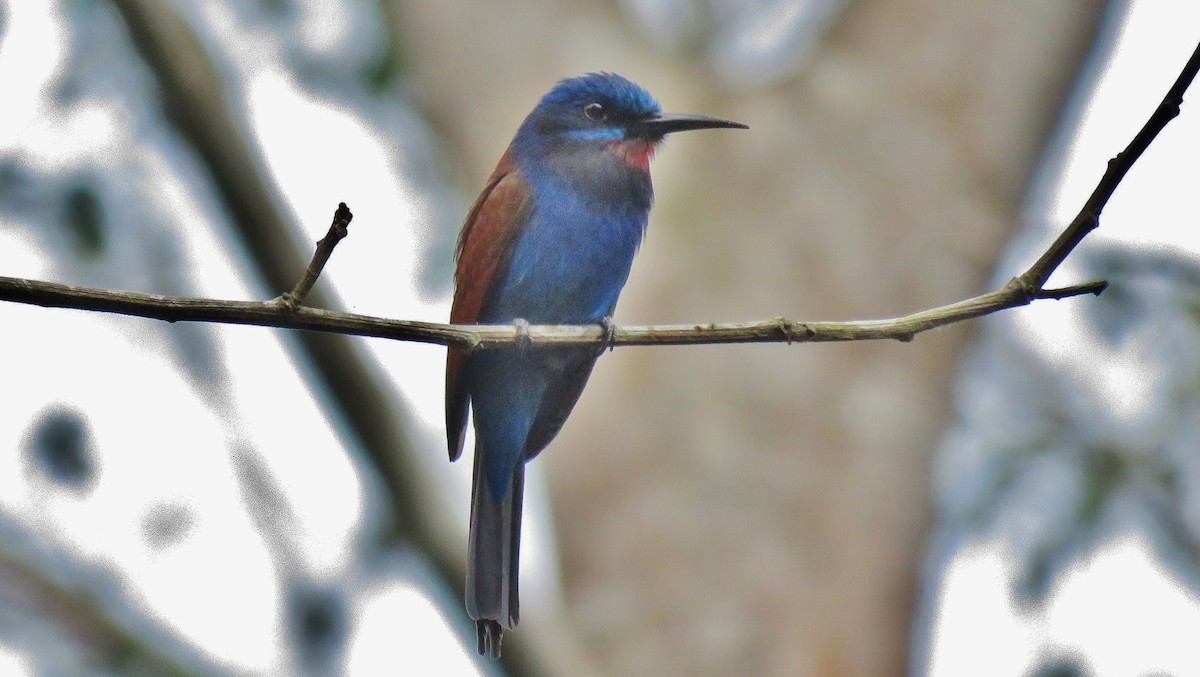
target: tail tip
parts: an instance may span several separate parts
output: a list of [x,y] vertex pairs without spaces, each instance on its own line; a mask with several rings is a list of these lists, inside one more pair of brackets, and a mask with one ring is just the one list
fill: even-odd
[[482,655],[487,655],[493,659],[498,659],[501,655],[501,644],[503,632],[503,628],[499,622],[489,619],[477,620],[478,651]]

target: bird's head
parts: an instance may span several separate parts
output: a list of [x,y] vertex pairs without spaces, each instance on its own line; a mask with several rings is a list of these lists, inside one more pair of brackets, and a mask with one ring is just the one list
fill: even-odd
[[621,76],[610,73],[592,73],[561,81],[543,97],[521,126],[515,142],[531,150],[571,154],[599,150],[623,159],[630,166],[646,170],[657,146],[667,134],[680,131],[714,128],[748,128],[743,124],[702,115],[678,114],[663,114],[657,101],[643,88]]

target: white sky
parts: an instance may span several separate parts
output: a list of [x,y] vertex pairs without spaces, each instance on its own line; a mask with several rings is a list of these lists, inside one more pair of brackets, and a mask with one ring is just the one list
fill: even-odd
[[[1095,557],[1076,563],[1053,588],[1043,609],[1018,608],[1011,595],[1016,575],[1011,548],[1002,539],[976,544],[959,553],[950,564],[938,600],[930,673],[933,677],[1023,675],[1049,658],[1075,656],[1097,677],[1161,674],[1200,675],[1200,599],[1167,572],[1143,537],[1127,533],[1106,544]],[[1066,226],[1092,191],[1111,157],[1124,148],[1153,112],[1200,40],[1200,2],[1134,2],[1114,55],[1099,83],[1070,146],[1065,171],[1047,206],[1030,205],[1033,213],[1044,208],[1057,228]],[[1200,173],[1200,85],[1192,85],[1179,118],[1172,122],[1124,179],[1102,216],[1100,227],[1084,245],[1101,241],[1135,246],[1152,244],[1200,255],[1200,224],[1194,204]],[[1097,394],[1104,406],[1097,417],[1137,417],[1153,398],[1146,390],[1158,382],[1135,350],[1107,350],[1077,329],[1080,303],[1036,303],[1010,318],[1025,345],[1049,363],[1065,367],[1064,377],[1077,378]],[[1050,286],[1083,281],[1069,258]],[[1058,230],[1041,234],[1043,245],[1057,234]],[[1028,250],[1018,254],[1027,265]]]

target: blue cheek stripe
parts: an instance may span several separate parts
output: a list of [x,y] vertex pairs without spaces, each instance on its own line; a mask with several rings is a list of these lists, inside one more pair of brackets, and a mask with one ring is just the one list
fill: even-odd
[[620,128],[593,128],[589,129],[572,129],[567,131],[566,135],[570,138],[583,141],[616,141],[624,138],[624,130]]

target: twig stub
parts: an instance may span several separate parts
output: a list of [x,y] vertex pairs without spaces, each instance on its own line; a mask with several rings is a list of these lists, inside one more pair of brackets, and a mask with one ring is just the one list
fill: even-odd
[[348,235],[348,225],[354,216],[345,202],[340,202],[335,212],[329,229],[324,237],[317,241],[314,254],[303,276],[293,289],[276,298],[275,302],[294,312],[301,304],[317,280],[337,244]]

